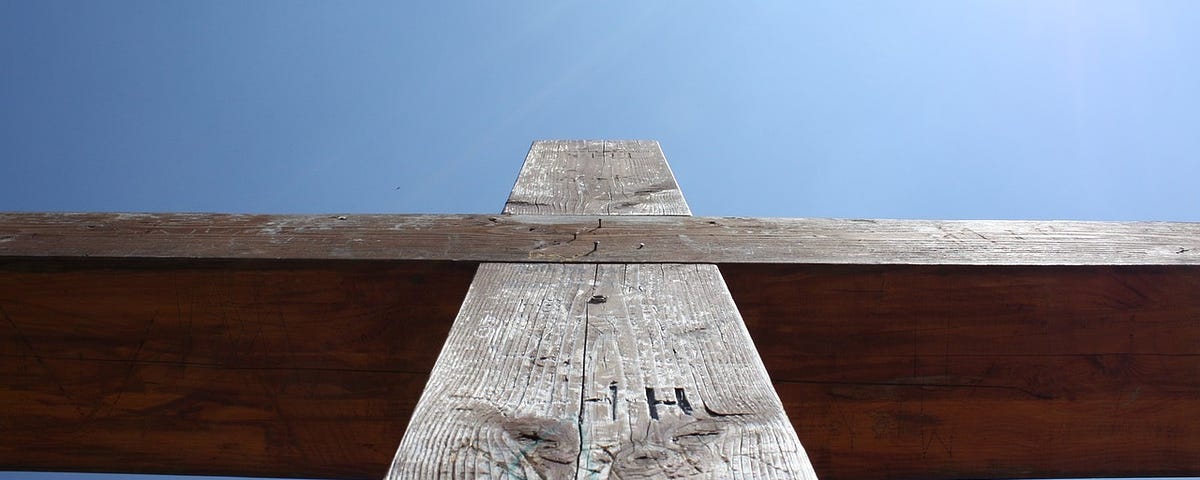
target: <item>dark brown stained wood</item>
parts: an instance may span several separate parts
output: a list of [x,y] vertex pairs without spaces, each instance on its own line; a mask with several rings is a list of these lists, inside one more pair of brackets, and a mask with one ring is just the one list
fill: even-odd
[[[689,265],[487,263],[481,264],[395,457],[388,479],[471,478],[587,479],[682,478],[812,479],[816,478],[715,264]],[[691,214],[655,142],[536,142],[506,206],[505,213]]]
[[[118,471],[377,479],[383,475],[442,341],[432,327],[448,330],[474,268],[462,263],[136,261],[40,259],[0,262],[0,306],[22,331],[0,318],[0,468],[18,470]],[[891,478],[1025,478],[1140,475],[1196,475],[1200,436],[1194,419],[1200,417],[1200,279],[1190,267],[1074,267],[730,265],[720,266],[800,438],[822,479]],[[289,311],[287,333],[302,368],[283,370],[282,328],[270,328],[271,311]],[[402,363],[422,375],[412,382],[387,371]],[[232,368],[231,351],[248,350],[238,361],[260,369]],[[182,368],[175,360],[186,352],[191,359],[212,359]],[[274,412],[272,392],[292,393],[278,397],[286,417]],[[44,367],[25,353],[30,345],[40,353]],[[193,298],[180,317],[177,298]],[[141,360],[129,370],[142,338],[151,338],[136,356]],[[190,335],[179,332],[188,318],[194,321]],[[332,452],[321,458],[296,452]]]
[[0,257],[208,258],[217,259],[430,260],[484,262],[665,263],[924,264],[995,265],[1200,265],[1200,223],[1131,222],[851,220],[658,216],[538,215],[285,215],[0,213]]
[[1200,273],[1191,268],[1162,266],[1118,267],[810,266],[795,265],[723,265],[722,270],[816,471],[825,479],[1030,478],[1140,476],[1195,476],[1200,472],[1200,321]]
[[706,478],[791,479],[816,478],[791,427],[715,265],[628,265],[482,264],[478,272],[399,449],[389,479],[472,478]]
[[533,214],[544,215],[577,214],[629,215],[691,215],[690,211],[657,142],[646,140],[544,140],[533,143],[503,211],[508,214]]
[[381,478],[475,269],[471,264],[378,262],[108,262],[83,259],[43,261],[0,261],[0,470],[51,470],[349,478]]

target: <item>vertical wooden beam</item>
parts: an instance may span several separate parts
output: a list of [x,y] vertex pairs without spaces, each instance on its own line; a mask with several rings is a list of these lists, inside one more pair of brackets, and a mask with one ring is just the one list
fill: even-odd
[[552,214],[653,215],[692,215],[658,143],[654,141],[576,141],[540,141],[533,143],[503,211],[507,214]]
[[[816,478],[809,461],[783,409],[742,320],[715,265],[645,264],[481,264],[395,457],[388,479],[473,478]],[[506,213],[578,214],[691,214],[656,142],[535,142],[505,209]]]

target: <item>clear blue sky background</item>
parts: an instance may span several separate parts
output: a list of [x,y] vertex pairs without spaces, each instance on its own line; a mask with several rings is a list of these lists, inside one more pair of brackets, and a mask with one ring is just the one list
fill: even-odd
[[704,215],[967,218],[1200,220],[1196,179],[1200,178],[1200,3],[1185,1],[838,1],[824,2],[570,1],[538,2],[100,1],[0,0],[0,210],[477,213],[499,211],[531,140],[541,138],[648,138],[660,140],[695,212]]
[[1142,220],[1200,221],[1200,118],[1200,1],[832,1],[828,2],[568,1],[526,2],[124,1],[0,1],[0,211],[134,211],[475,213],[499,211],[531,140],[543,138],[647,138],[660,140],[696,215]]

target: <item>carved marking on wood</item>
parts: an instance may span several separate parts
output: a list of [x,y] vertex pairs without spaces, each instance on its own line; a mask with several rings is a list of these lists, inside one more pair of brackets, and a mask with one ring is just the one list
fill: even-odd
[[482,264],[398,452],[389,479],[492,476],[528,478],[816,478],[714,265],[614,265]]
[[[497,477],[601,479],[664,478],[816,478],[715,264],[519,264],[481,265],[396,456],[388,479]],[[505,208],[505,213],[575,214],[690,214],[656,142],[535,142]],[[607,227],[602,217],[586,230],[572,233],[570,242]],[[587,256],[601,251],[601,241],[593,240]],[[554,358],[553,366],[538,362]]]

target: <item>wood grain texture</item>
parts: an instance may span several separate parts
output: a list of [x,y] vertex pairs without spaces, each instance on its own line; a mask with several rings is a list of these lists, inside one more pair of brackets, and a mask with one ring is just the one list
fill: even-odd
[[855,220],[655,216],[543,215],[300,215],[0,213],[0,257],[56,257],[363,260],[435,260],[485,262],[893,264],[936,265],[1200,265],[1200,223],[1132,222]]
[[623,265],[483,264],[479,270],[398,451],[389,479],[479,478],[816,478],[714,265]]
[[[639,478],[816,478],[715,264],[694,265],[482,263],[396,455],[389,479],[472,478],[604,479]],[[532,148],[504,211],[510,213],[630,215],[637,214],[690,214],[656,142],[537,142]]]
[[343,262],[334,265],[309,262],[151,262],[43,259],[35,261],[0,261],[0,470],[33,470],[351,478],[381,478],[394,450],[474,272],[474,265],[445,263]]
[[1195,476],[1200,470],[1200,361],[1200,273],[1185,267],[1023,267],[726,265],[721,267],[793,422],[823,479],[1025,478],[1155,476]]
[[542,140],[533,143],[503,211],[509,214],[527,214],[550,215],[583,213],[609,215],[691,215],[690,211],[657,142],[645,140]]

